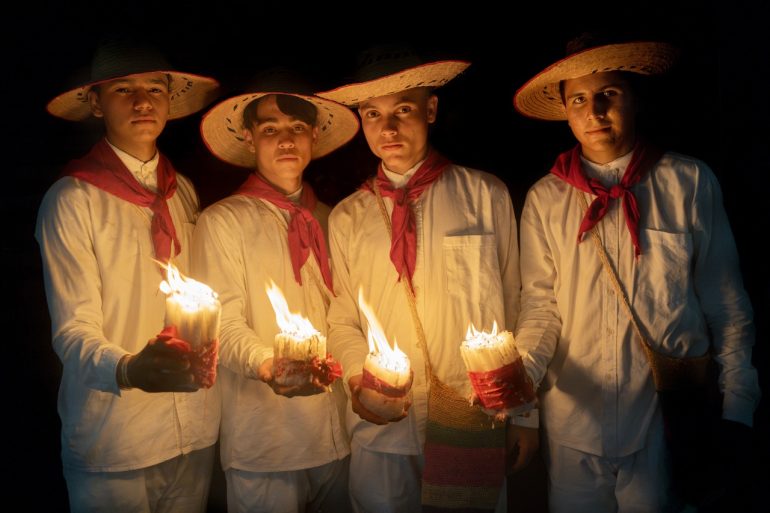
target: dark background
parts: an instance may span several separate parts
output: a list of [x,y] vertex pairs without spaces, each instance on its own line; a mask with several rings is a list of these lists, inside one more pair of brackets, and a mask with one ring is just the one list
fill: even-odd
[[[48,116],[44,108],[48,100],[72,86],[79,70],[87,69],[98,39],[118,31],[152,39],[178,69],[216,77],[223,83],[223,97],[240,91],[256,71],[278,64],[296,68],[317,82],[320,91],[344,83],[354,66],[357,52],[371,44],[392,41],[409,43],[428,58],[462,58],[474,62],[467,72],[439,91],[439,118],[431,136],[434,146],[456,162],[496,174],[507,183],[518,214],[528,188],[549,169],[556,155],[575,144],[566,123],[527,120],[513,111],[512,93],[542,68],[562,57],[565,41],[585,30],[611,30],[639,39],[664,39],[679,46],[683,54],[672,73],[653,81],[642,116],[649,135],[664,147],[704,159],[718,176],[740,255],[745,285],[754,304],[757,332],[754,360],[763,390],[767,390],[769,282],[763,249],[770,225],[767,211],[768,137],[770,45],[760,1],[751,6],[736,2],[641,2],[630,5],[576,2],[507,7],[475,1],[451,7],[420,7],[415,3],[356,5],[354,10],[329,4],[306,6],[292,3],[216,2],[193,7],[186,4],[155,6],[78,2],[16,6],[22,13],[4,17],[4,62],[11,65],[4,81],[6,156],[1,206],[5,232],[2,242],[4,308],[3,323],[10,332],[6,342],[5,402],[8,488],[1,501],[35,509],[66,510],[66,491],[61,472],[56,396],[61,366],[50,345],[50,326],[42,283],[39,250],[32,234],[40,200],[66,162],[85,153],[102,134],[98,123],[71,123]],[[221,163],[207,152],[198,135],[199,114],[169,123],[158,144],[180,171],[193,179],[204,207],[229,194],[245,178],[247,171]],[[323,200],[332,205],[351,192],[376,166],[360,132],[354,141],[337,152],[311,164],[306,174]],[[743,509],[766,507],[768,409],[764,400],[757,411]],[[519,511],[536,511],[542,504],[542,476],[539,467],[513,489],[511,501]],[[224,511],[224,484],[221,474],[215,474],[210,510]]]

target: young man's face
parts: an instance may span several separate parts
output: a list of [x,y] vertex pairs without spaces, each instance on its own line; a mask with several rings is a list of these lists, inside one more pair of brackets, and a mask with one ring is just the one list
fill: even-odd
[[257,171],[271,183],[287,194],[295,192],[300,186],[303,172],[312,159],[312,149],[317,137],[317,128],[301,120],[282,112],[278,106],[275,95],[269,95],[260,99],[256,113],[256,121],[251,127],[244,129],[244,137],[253,147],[256,154]]
[[127,76],[103,83],[98,88],[89,92],[89,100],[93,116],[104,119],[108,141],[117,147],[139,158],[145,157],[142,153],[151,150],[154,155],[156,139],[162,132],[168,119],[170,103],[169,90],[169,78],[165,73],[153,72]]
[[363,130],[369,146],[373,153],[381,159],[389,170],[403,174],[426,156],[428,149],[428,126],[436,120],[438,97],[429,93],[428,88],[417,88],[385,96],[374,98],[361,103],[358,110],[362,121]]
[[635,142],[635,128],[636,102],[629,84],[621,72],[607,72],[593,74],[565,81],[564,86],[564,95],[566,112],[568,123],[573,133],[581,145],[583,156],[596,163],[607,163],[631,151]]

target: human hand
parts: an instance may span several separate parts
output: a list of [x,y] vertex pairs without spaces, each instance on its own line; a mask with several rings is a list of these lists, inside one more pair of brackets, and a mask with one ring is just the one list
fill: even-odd
[[527,466],[539,447],[539,430],[536,428],[531,428],[508,424],[506,428],[506,456],[508,471],[512,473],[518,472]]
[[310,396],[325,392],[329,389],[320,383],[318,379],[311,375],[311,380],[301,385],[297,385],[287,386],[276,383],[273,371],[273,358],[268,358],[263,361],[258,370],[259,379],[268,385],[272,389],[275,394],[284,396],[289,398],[299,396]]
[[194,392],[200,388],[195,382],[188,355],[158,339],[153,339],[137,354],[124,356],[118,366],[125,365],[124,375],[129,383],[120,383],[125,386],[137,388],[149,393],[164,392]]
[[397,422],[407,417],[409,408],[411,407],[411,402],[407,400],[405,404],[403,413],[400,415],[391,419],[386,419],[368,410],[360,401],[361,382],[363,378],[362,373],[351,377],[348,382],[351,393],[352,410],[362,419],[377,425],[385,425],[391,422]]

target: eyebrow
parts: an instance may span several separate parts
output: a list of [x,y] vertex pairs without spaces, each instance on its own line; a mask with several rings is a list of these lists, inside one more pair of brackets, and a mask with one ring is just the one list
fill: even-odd
[[[258,125],[268,123],[277,123],[279,118],[273,117],[268,117],[266,118],[259,118],[254,122]],[[310,124],[300,119],[293,116],[289,116],[291,122],[300,122],[308,125]]]
[[[408,103],[417,104],[418,100],[413,99],[407,96],[403,96],[395,102],[395,105],[403,104],[404,103]],[[359,110],[364,110],[368,108],[377,108],[366,102],[359,105]]]
[[[609,88],[622,88],[623,83],[611,83],[603,86],[596,91],[599,92]],[[587,91],[583,90],[579,90],[572,94],[566,96],[566,98],[573,98],[577,96],[586,95]]]

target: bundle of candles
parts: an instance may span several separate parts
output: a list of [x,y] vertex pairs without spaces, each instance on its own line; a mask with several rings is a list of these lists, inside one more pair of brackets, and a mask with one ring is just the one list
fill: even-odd
[[276,321],[281,331],[275,336],[274,345],[273,375],[275,383],[284,386],[300,386],[312,382],[314,378],[322,385],[327,387],[342,374],[341,367],[326,351],[326,338],[314,328],[310,321],[298,314],[290,312],[286,300],[278,286],[271,280],[266,291],[276,315]]
[[518,415],[531,409],[535,406],[536,397],[532,383],[524,367],[522,359],[516,348],[512,334],[508,331],[499,332],[496,321],[491,332],[478,331],[472,323],[468,329],[465,340],[461,343],[461,352],[472,386],[482,406],[490,413],[496,414],[502,412],[508,415]]
[[407,399],[412,384],[413,376],[409,359],[399,348],[395,339],[393,349],[389,344],[377,319],[369,305],[364,301],[362,291],[359,291],[359,307],[368,321],[368,337],[369,353],[365,359],[359,399],[368,410],[385,419],[393,419],[400,416],[404,413]]
[[157,338],[187,355],[197,384],[205,389],[214,385],[216,373],[221,306],[216,293],[207,285],[182,275],[170,262],[166,265],[167,277],[160,285],[160,290],[166,294],[165,328]]

